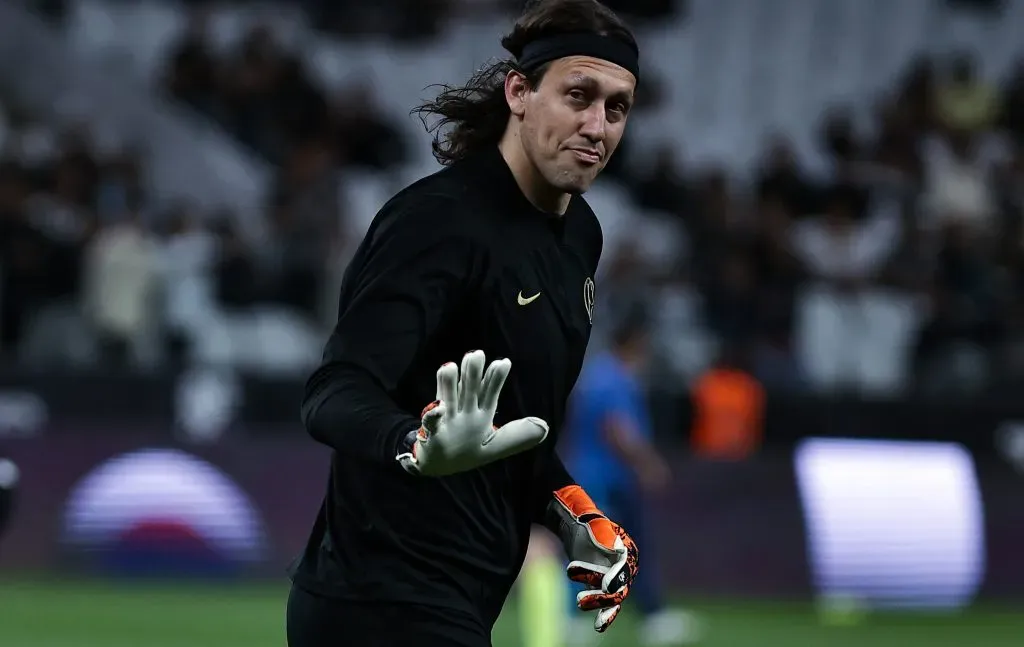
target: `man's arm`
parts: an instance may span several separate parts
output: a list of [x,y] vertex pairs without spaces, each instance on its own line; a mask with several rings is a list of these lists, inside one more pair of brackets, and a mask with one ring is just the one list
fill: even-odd
[[549,451],[542,447],[538,458],[535,482],[539,487],[535,491],[535,498],[533,502],[533,523],[548,526],[551,531],[557,533],[557,528],[550,527],[549,507],[555,492],[577,483],[569,473],[561,459],[552,447]]
[[605,381],[601,382],[590,395],[590,399],[597,408],[597,417],[599,428],[594,430],[594,442],[604,443],[630,468],[640,483],[647,489],[655,490],[665,485],[669,478],[669,469],[666,463],[649,440],[645,438],[638,426],[636,403],[632,400],[628,389],[617,381]]
[[371,231],[346,275],[338,321],[324,351],[324,362],[307,381],[301,416],[310,436],[337,451],[392,464],[407,433],[420,427],[420,418],[398,406],[390,396],[448,313],[458,306],[472,287],[479,249],[460,226],[447,199],[430,198],[416,205],[388,205],[396,214],[385,214]]
[[669,478],[669,469],[664,460],[651,443],[640,434],[630,416],[611,410],[604,420],[603,429],[604,440],[622,459],[632,470],[642,485],[651,489],[657,489],[665,485]]

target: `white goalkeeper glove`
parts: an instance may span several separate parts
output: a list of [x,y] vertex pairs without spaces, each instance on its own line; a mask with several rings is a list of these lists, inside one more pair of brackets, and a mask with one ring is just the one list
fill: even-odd
[[460,372],[455,363],[446,363],[437,372],[437,400],[423,410],[421,426],[409,444],[409,451],[399,454],[396,459],[410,473],[428,476],[442,476],[471,470],[537,446],[545,440],[549,425],[542,419],[529,417],[512,421],[497,429],[493,423],[500,392],[512,367],[509,359],[495,360],[484,371],[485,357],[483,351],[473,351],[464,356]]

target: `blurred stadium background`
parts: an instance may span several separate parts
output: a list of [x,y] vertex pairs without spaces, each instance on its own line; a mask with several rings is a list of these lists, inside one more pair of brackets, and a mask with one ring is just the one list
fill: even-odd
[[[1024,645],[1024,390],[1024,0],[624,0],[607,3],[631,19],[643,47],[645,84],[625,145],[589,198],[607,233],[593,346],[624,301],[641,297],[654,305],[656,356],[647,379],[657,435],[676,472],[670,491],[658,500],[658,566],[680,604],[701,614],[709,646]],[[432,83],[457,82],[500,51],[497,42],[521,2],[506,0],[295,0],[278,2],[135,0],[2,0],[0,9],[0,459],[0,498],[0,518],[11,517],[0,541],[0,644],[5,647],[282,646],[286,565],[304,541],[326,478],[326,453],[305,436],[297,418],[302,381],[318,358],[347,256],[379,206],[398,187],[435,168],[421,124],[407,114]],[[517,646],[514,599],[495,633],[495,647]],[[716,360],[736,359],[754,390],[734,390]],[[603,645],[634,645],[626,620]],[[764,409],[749,393],[767,393]]]

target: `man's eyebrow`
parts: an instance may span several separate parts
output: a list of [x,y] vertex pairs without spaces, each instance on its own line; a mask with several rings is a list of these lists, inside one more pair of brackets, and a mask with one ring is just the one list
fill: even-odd
[[572,84],[585,87],[588,89],[595,89],[599,87],[599,83],[592,77],[577,72],[570,75],[569,79]]
[[[594,78],[578,72],[569,75],[569,80],[572,85],[589,90],[596,90],[600,89],[600,83]],[[634,99],[633,92],[624,90],[610,94],[610,98],[626,103],[628,107],[633,105]]]

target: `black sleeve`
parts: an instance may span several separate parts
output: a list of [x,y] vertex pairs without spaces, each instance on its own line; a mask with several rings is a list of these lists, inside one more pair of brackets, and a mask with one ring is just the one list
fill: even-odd
[[338,320],[325,349],[323,363],[307,382],[301,417],[310,436],[340,452],[394,464],[401,440],[420,425],[418,413],[402,409],[391,396],[449,311],[458,307],[473,284],[481,246],[474,243],[445,198],[416,196],[419,201],[413,205],[386,205],[345,276]]
[[[547,452],[540,452],[538,456],[537,471],[538,478],[534,480],[539,486],[535,493],[535,499],[533,503],[533,522],[542,525],[549,525],[550,517],[548,510],[555,492],[563,488],[576,483],[555,451],[551,450]],[[557,528],[551,528],[552,532],[557,532]]]

